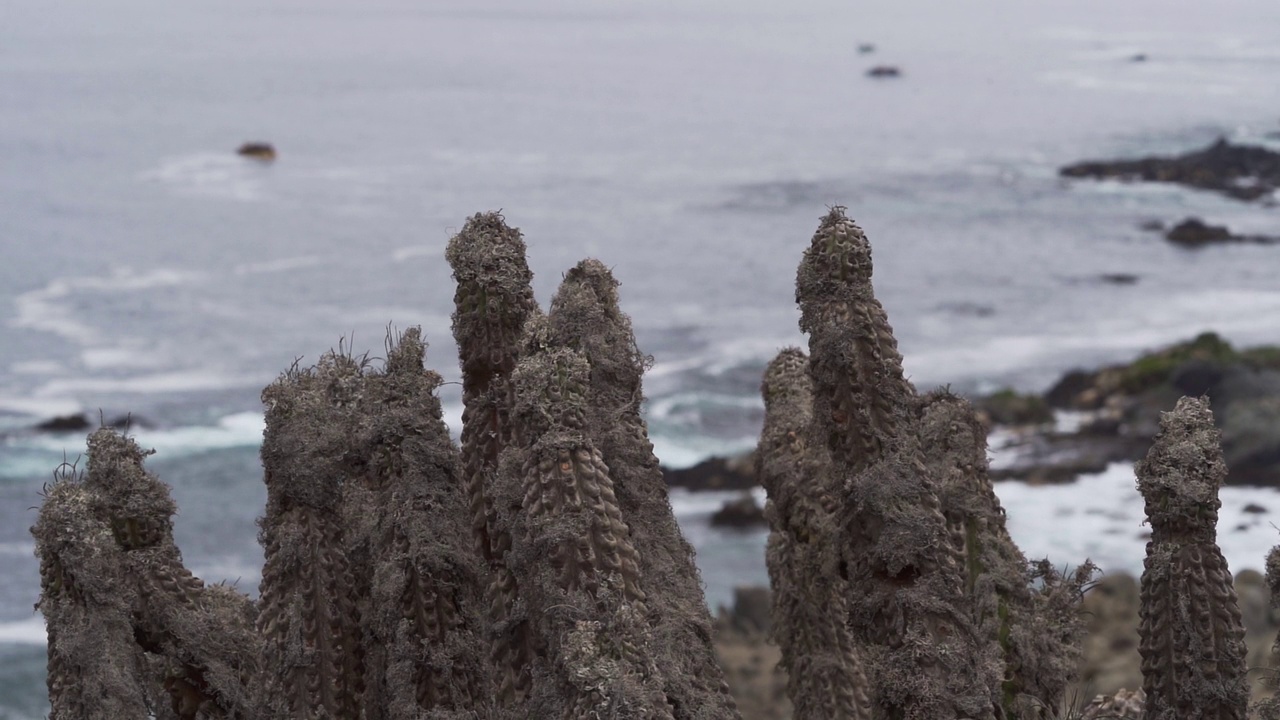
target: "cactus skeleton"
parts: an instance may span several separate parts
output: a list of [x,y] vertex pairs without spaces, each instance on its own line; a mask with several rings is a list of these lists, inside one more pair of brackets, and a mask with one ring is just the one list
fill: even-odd
[[[225,585],[207,585],[184,567],[172,533],[175,508],[167,487],[142,467],[146,452],[110,428],[91,434],[86,472],[64,467],[47,491],[34,528],[47,633],[51,718],[465,720],[565,719],[735,720],[740,717],[711,644],[712,626],[691,548],[676,523],[642,412],[644,357],[618,301],[618,282],[601,262],[587,259],[568,271],[545,316],[534,301],[522,234],[495,212],[469,218],[445,252],[457,284],[453,325],[462,372],[464,409],[460,449],[450,440],[436,395],[442,378],[422,365],[426,346],[417,327],[389,337],[382,369],[340,347],[309,368],[294,366],[262,392],[267,424],[262,450],[268,504],[259,526],[265,562],[257,601]],[[762,384],[766,415],[755,459],[771,529],[766,558],[774,591],[773,626],[797,720],[1045,720],[1060,705],[1080,655],[1079,598],[1094,569],[1090,563],[1063,577],[1046,561],[1029,563],[1010,538],[987,472],[985,433],[967,402],[943,390],[921,396],[907,379],[887,315],[873,292],[870,243],[837,206],[823,218],[798,269],[796,293],[809,352],[786,348],[768,366]],[[1164,419],[1153,449],[1136,468],[1153,530],[1142,586],[1143,689],[1096,699],[1082,717],[1244,719],[1247,700],[1240,612],[1213,530],[1225,468],[1207,401],[1184,398]],[[1280,587],[1280,548],[1268,558],[1268,582]],[[1256,709],[1265,720],[1280,719],[1280,703],[1268,700]]]

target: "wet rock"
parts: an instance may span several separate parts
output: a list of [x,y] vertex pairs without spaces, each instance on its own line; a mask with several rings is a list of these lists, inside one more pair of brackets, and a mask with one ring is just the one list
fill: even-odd
[[866,72],[867,76],[873,78],[896,78],[900,77],[902,73],[897,66],[883,65],[879,65],[871,68]]
[[1045,393],[1044,398],[1051,407],[1067,409],[1093,409],[1093,407],[1087,406],[1081,395],[1094,387],[1097,373],[1080,369],[1076,369],[1067,372]]
[[988,425],[995,424],[1009,426],[1022,426],[1052,423],[1054,419],[1052,410],[1042,397],[1032,394],[1025,394],[1006,388],[978,400],[975,404],[975,408]]
[[264,142],[246,142],[237,150],[237,154],[264,162],[274,161],[277,157],[277,152],[272,144]]
[[717,613],[719,625],[726,626],[734,632],[751,635],[767,636],[771,629],[772,600],[770,587],[765,586],[736,586],[734,590],[734,602],[732,610],[721,606]]
[[858,45],[857,49],[860,54],[869,54],[875,52],[876,48],[875,44],[869,43],[862,43]]
[[1241,510],[1245,513],[1252,514],[1263,514],[1268,512],[1266,508],[1255,503],[1249,503]]
[[712,457],[689,468],[681,469],[662,468],[668,486],[683,487],[692,491],[707,490],[741,490],[753,488],[757,485],[754,470],[754,454],[748,454],[734,458]]
[[72,432],[81,432],[86,431],[92,427],[85,413],[55,417],[37,424],[34,429],[41,432],[59,433]]
[[1158,219],[1148,219],[1141,222],[1138,227],[1142,230],[1150,232],[1155,232],[1164,231],[1166,227],[1164,222]]
[[717,527],[726,527],[743,529],[761,527],[767,527],[767,522],[763,510],[756,502],[754,496],[750,493],[745,493],[741,496],[725,502],[722,507],[713,514],[710,519],[710,525]]
[[1241,200],[1257,200],[1271,195],[1280,185],[1280,154],[1263,147],[1232,144],[1221,138],[1206,148],[1173,157],[1149,157],[1133,160],[1087,161],[1060,168],[1060,175],[1071,178],[1114,179],[1129,182],[1168,182],[1216,192]]
[[1138,53],[1133,55],[1129,57],[1130,62],[1140,63],[1145,62],[1150,58],[1144,53]]
[[1196,248],[1211,244],[1236,243],[1271,244],[1280,243],[1280,237],[1257,235],[1242,235],[1234,234],[1226,226],[1210,225],[1195,216],[1184,220],[1167,232],[1165,236],[1167,240],[1183,247]]

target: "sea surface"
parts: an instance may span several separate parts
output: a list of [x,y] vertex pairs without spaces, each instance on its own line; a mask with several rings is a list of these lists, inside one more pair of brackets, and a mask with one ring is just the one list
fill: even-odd
[[[1280,341],[1280,248],[1242,245],[1183,251],[1138,225],[1197,215],[1241,232],[1280,233],[1277,208],[1179,188],[1059,180],[1057,167],[1082,159],[1183,152],[1219,138],[1280,146],[1280,3],[1268,0],[1222,3],[980,0],[943,4],[918,0],[421,2],[67,1],[57,6],[0,0],[0,432],[0,714],[3,719],[43,714],[43,622],[31,610],[39,587],[29,533],[40,488],[57,464],[84,452],[83,436],[23,433],[49,416],[84,411],[96,418],[132,414],[136,438],[157,450],[148,467],[171,485],[182,509],[176,530],[188,564],[200,575],[255,591],[261,559],[253,524],[265,498],[257,452],[262,426],[259,390],[298,357],[306,364],[338,344],[379,353],[388,327],[423,326],[431,364],[453,382],[459,377],[449,325],[453,289],[443,247],[471,213],[498,209],[526,235],[538,299],[548,301],[563,271],[587,255],[613,266],[643,349],[655,358],[646,382],[648,419],[660,457],[674,467],[752,446],[760,424],[759,371],[779,348],[802,343],[793,300],[794,267],[823,213],[842,203],[873,241],[876,291],[887,308],[913,381],[920,387],[1043,389],[1067,368],[1117,360],[1212,328],[1238,344]],[[1069,566],[1091,555],[1110,571],[1140,568],[1142,518],[1127,465],[1068,486],[1000,486],[1014,535],[1028,552]],[[706,518],[727,496],[673,493],[672,504],[698,554],[711,605],[729,602],[734,584],[764,581],[763,534],[712,531]],[[1277,533],[1265,516],[1236,517],[1230,509],[1273,494],[1234,489],[1224,496],[1224,545],[1234,569],[1258,565]],[[251,139],[275,143],[280,159],[264,165],[233,153]],[[441,392],[454,432],[461,408],[456,384]],[[871,80],[864,72],[879,63],[901,67],[899,79]],[[1136,274],[1136,284],[1106,284],[1107,273]]]

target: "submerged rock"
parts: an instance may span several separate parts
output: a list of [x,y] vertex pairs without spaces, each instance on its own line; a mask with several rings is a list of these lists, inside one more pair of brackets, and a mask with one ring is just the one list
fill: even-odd
[[1280,153],[1258,146],[1235,145],[1221,138],[1206,148],[1175,157],[1147,157],[1134,160],[1087,161],[1060,168],[1060,174],[1065,177],[1078,178],[1113,179],[1130,182],[1167,182],[1218,192],[1237,199],[1251,201],[1270,196],[1280,185]]
[[1197,217],[1189,217],[1165,233],[1166,239],[1175,244],[1185,247],[1199,248],[1209,244],[1240,243],[1271,244],[1280,243],[1280,237],[1257,235],[1234,235],[1226,226],[1210,225]]
[[749,493],[745,493],[738,498],[727,501],[710,517],[710,525],[717,527],[727,527],[743,529],[768,526],[763,510],[757,503],[753,495]]
[[706,490],[745,490],[757,486],[754,470],[754,457],[751,453],[735,458],[713,457],[703,461],[689,468],[679,469],[663,468],[664,478],[669,486],[683,487],[693,491]]

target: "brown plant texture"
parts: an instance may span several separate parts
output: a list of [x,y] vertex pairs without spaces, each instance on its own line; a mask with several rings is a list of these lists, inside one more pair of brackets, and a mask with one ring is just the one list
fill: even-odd
[[1183,397],[1173,411],[1162,415],[1160,430],[1147,457],[1137,464],[1138,486],[1143,495],[1152,532],[1141,582],[1140,642],[1146,699],[1144,717],[1148,720],[1245,719],[1249,696],[1245,673],[1244,630],[1231,575],[1216,542],[1218,491],[1227,476],[1218,434],[1207,400]]
[[[523,236],[495,212],[469,218],[445,252],[457,283],[452,327],[459,350],[465,408],[459,448],[441,419],[440,376],[424,367],[426,345],[418,328],[389,333],[382,364],[340,346],[311,367],[293,366],[262,392],[267,425],[261,453],[268,496],[258,535],[266,557],[256,601],[226,585],[207,585],[185,568],[172,534],[176,508],[167,486],[143,468],[148,451],[111,428],[89,436],[87,468],[60,467],[32,527],[41,566],[40,608],[47,622],[50,713],[54,719],[271,720],[286,718],[377,720],[736,720],[740,715],[713,650],[711,622],[691,548],[676,523],[642,410],[645,366],[609,267],[587,259],[567,271],[545,317],[534,301]],[[907,378],[887,315],[873,293],[871,251],[865,234],[836,206],[822,219],[799,268],[796,291],[810,352],[788,347],[769,364],[762,385],[766,417],[756,456],[771,528],[766,560],[773,586],[773,636],[781,648],[796,720],[1046,720],[1054,716],[1078,663],[1082,628],[1078,602],[1093,566],[1062,575],[1046,560],[1028,563],[1011,539],[988,475],[984,431],[967,402],[944,390],[920,396]],[[1213,531],[1225,467],[1206,401],[1184,398],[1164,420],[1159,438],[1137,470],[1153,532],[1142,587],[1144,689],[1097,699],[1084,718],[1245,718],[1240,612]],[[1280,550],[1267,560],[1269,583],[1280,586]],[[1257,708],[1261,718],[1280,716],[1269,702]]]

